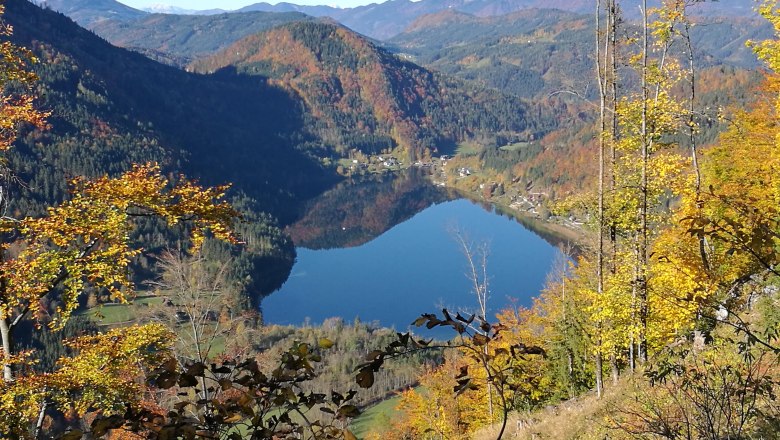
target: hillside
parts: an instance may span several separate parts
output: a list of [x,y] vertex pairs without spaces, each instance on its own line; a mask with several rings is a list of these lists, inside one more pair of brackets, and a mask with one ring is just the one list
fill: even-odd
[[[480,17],[455,11],[446,11],[420,17],[405,32],[386,42],[393,50],[430,69],[529,100],[545,111],[543,117],[553,121],[554,128],[533,142],[513,145],[501,144],[475,151],[478,156],[458,165],[485,169],[484,178],[470,186],[497,180],[523,181],[530,192],[542,193],[552,197],[575,193],[597,172],[591,167],[594,150],[592,127],[592,103],[597,100],[592,49],[595,23],[591,16],[556,10],[537,10],[530,9],[498,17]],[[757,79],[757,62],[750,49],[745,46],[745,40],[760,40],[772,36],[772,29],[764,21],[743,17],[724,18],[699,16],[694,18],[692,36],[699,75],[698,108],[715,108],[748,102]],[[702,125],[702,141],[706,143],[714,140],[722,125],[713,120]],[[673,53],[684,49],[680,45],[672,48]]]
[[324,193],[304,206],[305,215],[287,229],[297,246],[309,249],[325,249],[355,247],[365,244],[432,205],[457,198],[457,194],[451,190],[430,185],[424,173],[411,171],[395,175],[378,175],[360,180],[358,185],[354,182],[345,182]]
[[144,52],[150,50],[175,57],[174,65],[183,66],[197,58],[213,54],[245,36],[263,31],[282,24],[294,21],[311,20],[311,17],[295,12],[278,13],[262,12],[251,12],[240,14],[183,15],[161,14],[161,13],[146,15],[131,22],[120,20],[106,20],[88,25],[91,30],[115,45]]
[[194,62],[190,69],[203,73],[236,71],[240,74],[269,76],[274,84],[282,84],[302,99],[312,119],[312,132],[342,155],[353,149],[375,154],[385,149],[400,147],[414,160],[432,152],[450,152],[457,143],[467,139],[502,136],[526,138],[546,129],[539,122],[528,118],[529,105],[495,91],[474,87],[427,70],[397,57],[344,27],[328,23],[297,22],[243,39],[215,56]]
[[[357,32],[375,39],[384,40],[399,35],[421,16],[446,11],[456,11],[480,17],[500,16],[527,9],[557,9],[570,12],[590,14],[593,8],[592,2],[583,0],[569,1],[555,0],[392,0],[351,8],[339,8],[322,5],[299,5],[283,2],[272,5],[264,2],[253,4],[240,9],[230,15],[240,15],[247,12],[301,13],[315,17],[329,17]],[[126,46],[117,42],[121,33],[137,34],[136,26],[144,28],[144,18],[149,13],[127,7],[113,0],[44,0],[51,8],[69,15],[82,25],[96,31],[100,35],[119,45]],[[693,7],[694,14],[708,16],[733,17],[755,17],[753,0],[735,0],[716,2],[704,2]],[[221,10],[195,11],[157,8],[154,12],[203,15],[222,14]],[[631,18],[635,18],[637,10],[628,7],[625,13]],[[119,23],[103,23],[108,18],[115,18]],[[241,37],[253,33],[258,29],[248,29]],[[160,49],[149,45],[132,45],[151,49]],[[235,40],[225,41],[227,45]],[[131,23],[138,19],[140,23]]]
[[[296,11],[315,16],[327,16],[362,34],[382,40],[390,38],[400,33],[419,17],[428,14],[449,10],[457,11],[483,17],[504,15],[521,10],[537,8],[559,9],[572,12],[589,13],[593,10],[593,2],[582,0],[423,0],[418,1],[408,0],[394,0],[351,8],[336,8],[325,6],[304,6],[282,3],[271,5],[267,3],[259,3],[242,8],[238,12],[257,11],[279,12]],[[735,0],[726,2],[709,2],[697,7],[705,15],[730,16],[754,16],[753,8],[754,4],[751,0]],[[629,8],[627,14],[636,14],[633,8]]]
[[[429,68],[470,80],[519,96],[539,99],[560,90],[585,91],[592,77],[593,63],[591,56],[594,23],[592,17],[558,10],[538,10],[530,9],[498,17],[480,17],[455,11],[445,11],[420,17],[401,34],[388,41],[395,50],[412,56],[415,61]],[[745,44],[746,40],[760,40],[772,36],[771,26],[763,20],[735,17],[721,18],[696,17],[692,35],[699,67],[728,66],[751,69],[758,67],[757,61]]]
[[114,0],[35,0],[32,2],[42,6],[65,14],[81,25],[87,27],[99,22],[110,19],[117,20],[124,22],[133,20],[147,15],[146,12],[132,8]]
[[152,160],[162,161],[170,171],[183,172],[208,184],[233,182],[235,189],[257,200],[265,210],[282,219],[289,218],[293,209],[291,202],[309,197],[321,190],[333,178],[311,158],[293,147],[304,140],[300,132],[302,106],[287,92],[268,84],[263,77],[238,77],[234,75],[202,76],[162,65],[138,54],[112,46],[62,15],[41,9],[24,0],[8,0],[5,19],[16,28],[13,37],[16,43],[33,48],[41,60],[38,68],[43,107],[54,111],[49,132],[29,134],[20,141],[18,161],[31,188],[39,192],[35,198],[60,198],[64,192],[62,177],[77,174],[119,173],[131,163]]
[[238,12],[259,11],[278,12],[294,10],[314,16],[327,16],[362,34],[382,40],[390,38],[400,33],[421,16],[442,11],[456,11],[482,17],[497,16],[531,8],[554,8],[580,12],[586,12],[592,9],[590,2],[581,0],[572,1],[510,0],[423,0],[419,1],[403,0],[394,0],[350,8],[336,8],[325,6],[306,6],[281,3],[274,5],[259,3],[242,8]]

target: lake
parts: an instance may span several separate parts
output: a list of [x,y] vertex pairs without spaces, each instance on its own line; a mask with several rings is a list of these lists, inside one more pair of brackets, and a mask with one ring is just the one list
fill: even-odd
[[330,317],[340,317],[349,321],[356,318],[405,331],[421,313],[439,312],[445,307],[451,311],[476,311],[478,303],[473,293],[473,284],[467,275],[468,262],[452,232],[454,228],[476,245],[487,242],[489,250],[487,267],[489,276],[489,320],[493,320],[495,312],[512,305],[530,305],[533,297],[539,293],[558,253],[557,248],[515,220],[498,214],[492,208],[461,198],[449,191],[433,187],[422,178],[406,176],[376,180],[344,187],[310,204],[304,218],[290,229],[297,248],[297,260],[286,283],[262,302],[263,318],[267,324],[317,324]]

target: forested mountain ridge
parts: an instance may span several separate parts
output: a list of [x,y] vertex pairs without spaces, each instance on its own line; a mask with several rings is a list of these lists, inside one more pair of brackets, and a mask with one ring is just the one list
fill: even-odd
[[[271,5],[267,3],[259,3],[242,8],[238,12],[255,11],[282,12],[293,11],[301,12],[314,16],[329,16],[356,31],[374,38],[387,39],[399,34],[417,18],[427,14],[450,10],[462,12],[482,17],[499,16],[526,9],[540,8],[557,9],[580,13],[590,13],[593,8],[592,2],[581,0],[425,0],[418,1],[408,0],[393,0],[351,8],[336,8],[325,6],[305,6],[282,3]],[[701,14],[725,16],[755,16],[752,0],[736,0],[732,1],[711,2],[691,8],[694,14]],[[629,16],[636,16],[638,10],[632,9],[625,11]],[[649,1],[650,7],[657,6],[660,2]]]
[[187,15],[161,14],[151,14],[129,22],[121,20],[106,20],[91,24],[90,29],[113,44],[122,47],[138,50],[152,50],[172,55],[184,61],[176,63],[180,67],[197,58],[213,54],[244,37],[288,22],[314,20],[311,17],[297,12],[274,13],[268,12],[250,12],[239,14]]
[[86,27],[104,20],[113,20],[128,21],[139,18],[148,14],[144,11],[132,8],[114,0],[31,0],[35,3],[43,7],[52,9],[70,16],[76,22]]
[[162,161],[171,171],[182,172],[211,184],[233,182],[234,188],[257,200],[263,209],[282,219],[292,216],[291,201],[311,197],[332,181],[331,174],[310,157],[293,147],[304,140],[299,132],[303,110],[297,100],[287,92],[268,84],[263,77],[209,76],[197,75],[160,64],[138,54],[112,46],[58,13],[41,9],[24,0],[8,0],[5,19],[15,27],[14,42],[34,49],[41,61],[37,67],[43,99],[41,105],[54,111],[49,132],[32,132],[20,141],[19,160],[51,165],[45,175],[35,176],[39,166],[25,166],[17,169],[29,170],[30,188],[37,188],[49,198],[64,194],[60,176],[115,173],[128,167],[131,162]]
[[417,18],[423,15],[446,10],[453,10],[483,16],[501,15],[527,8],[557,8],[581,11],[590,10],[590,3],[582,0],[570,1],[510,0],[478,0],[474,1],[462,0],[424,0],[415,2],[410,0],[395,0],[349,8],[335,8],[324,6],[301,6],[282,3],[271,5],[267,3],[259,3],[242,8],[238,12],[257,11],[280,12],[290,10],[294,10],[314,16],[327,16],[362,34],[379,39],[386,39],[398,34]]
[[313,116],[311,129],[316,137],[323,140],[343,156],[353,148],[369,154],[400,147],[408,153],[411,161],[436,151],[449,151],[457,142],[478,137],[506,136],[515,138],[532,136],[546,129],[538,118],[530,119],[528,104],[493,90],[474,87],[427,70],[397,57],[343,26],[328,23],[296,22],[245,38],[216,55],[193,63],[189,68],[202,73],[237,70],[239,74],[269,76],[274,84],[281,84],[293,91],[306,103],[307,112]]
[[[471,187],[497,180],[506,183],[516,180],[525,182],[529,191],[553,197],[578,192],[595,172],[589,165],[596,138],[591,132],[598,89],[594,76],[593,40],[595,21],[592,16],[558,10],[528,9],[503,16],[481,17],[456,11],[445,11],[421,17],[403,33],[386,42],[394,51],[402,53],[424,67],[524,98],[547,110],[546,114],[555,122],[555,128],[533,142],[512,147],[502,145],[486,146],[476,159],[461,166],[483,166],[487,171],[487,181],[472,182]],[[716,109],[734,104],[743,104],[751,99],[752,89],[758,80],[758,63],[745,41],[758,41],[772,36],[772,27],[764,20],[748,17],[717,17],[711,14],[691,16],[691,35],[699,81],[695,106],[713,115]],[[702,142],[713,142],[722,126],[713,117],[702,124]],[[671,47],[670,53],[678,55],[685,50],[680,43]],[[638,31],[635,22],[626,20],[627,33]],[[715,4],[707,2],[695,7],[699,12]],[[632,81],[632,72],[626,72],[628,82]]]
[[[591,53],[595,22],[591,16],[552,9],[528,9],[514,13],[495,17],[481,17],[452,10],[444,11],[420,17],[403,32],[386,42],[394,49],[413,56],[415,61],[426,67],[466,79],[475,80],[483,84],[522,97],[542,98],[556,91],[575,90],[582,94],[590,79],[593,61]],[[745,43],[749,40],[760,40],[771,36],[773,28],[763,19],[741,17],[693,17],[692,36],[697,64],[701,68],[716,66],[732,66],[751,69],[757,68],[759,64]]]
[[[545,8],[585,14],[589,14],[592,9],[591,2],[580,0],[573,1],[509,0],[394,0],[350,8],[338,8],[323,5],[311,6],[282,2],[272,5],[268,3],[256,3],[232,12],[231,17],[247,12],[300,13],[315,17],[329,17],[362,34],[382,40],[399,35],[418,18],[425,15],[445,11],[456,11],[481,17],[500,16],[523,10]],[[79,0],[75,3],[69,0],[45,0],[50,7],[71,16],[78,22],[114,42],[112,36],[121,32],[122,23],[133,28],[135,19],[144,20],[148,12],[135,10],[130,13],[125,6],[112,0]],[[734,0],[736,1],[704,2],[693,6],[690,11],[696,15],[731,17],[756,17],[752,0]],[[624,11],[629,18],[634,18],[639,11],[632,8]],[[105,18],[115,18],[116,23],[105,22]],[[650,7],[657,6],[659,2],[649,1]]]

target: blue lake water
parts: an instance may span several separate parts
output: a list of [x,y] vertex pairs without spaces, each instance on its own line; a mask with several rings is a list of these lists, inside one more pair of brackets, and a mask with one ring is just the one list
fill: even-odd
[[[330,317],[340,317],[349,321],[357,317],[366,322],[375,322],[404,332],[421,313],[440,312],[443,306],[452,311],[478,309],[467,272],[467,261],[452,234],[453,226],[475,243],[489,242],[489,320],[493,320],[495,312],[511,305],[529,305],[542,288],[558,251],[555,247],[516,221],[488,210],[466,198],[436,203],[391,228],[374,239],[354,247],[312,250],[301,247],[297,248],[297,260],[287,281],[280,289],[262,301],[264,322],[276,324],[317,324]],[[346,227],[332,228],[330,234],[349,233]]]

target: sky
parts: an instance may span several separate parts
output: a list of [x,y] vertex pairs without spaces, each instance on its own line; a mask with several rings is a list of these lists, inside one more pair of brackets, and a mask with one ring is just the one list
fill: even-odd
[[[174,6],[187,9],[201,10],[208,9],[217,9],[215,8],[230,10],[238,9],[245,6],[263,1],[273,4],[278,3],[280,0],[119,0],[122,3],[135,8],[142,8],[160,4]],[[286,2],[305,5],[327,5],[341,7],[352,7],[365,4],[381,2],[383,0],[281,0]]]

